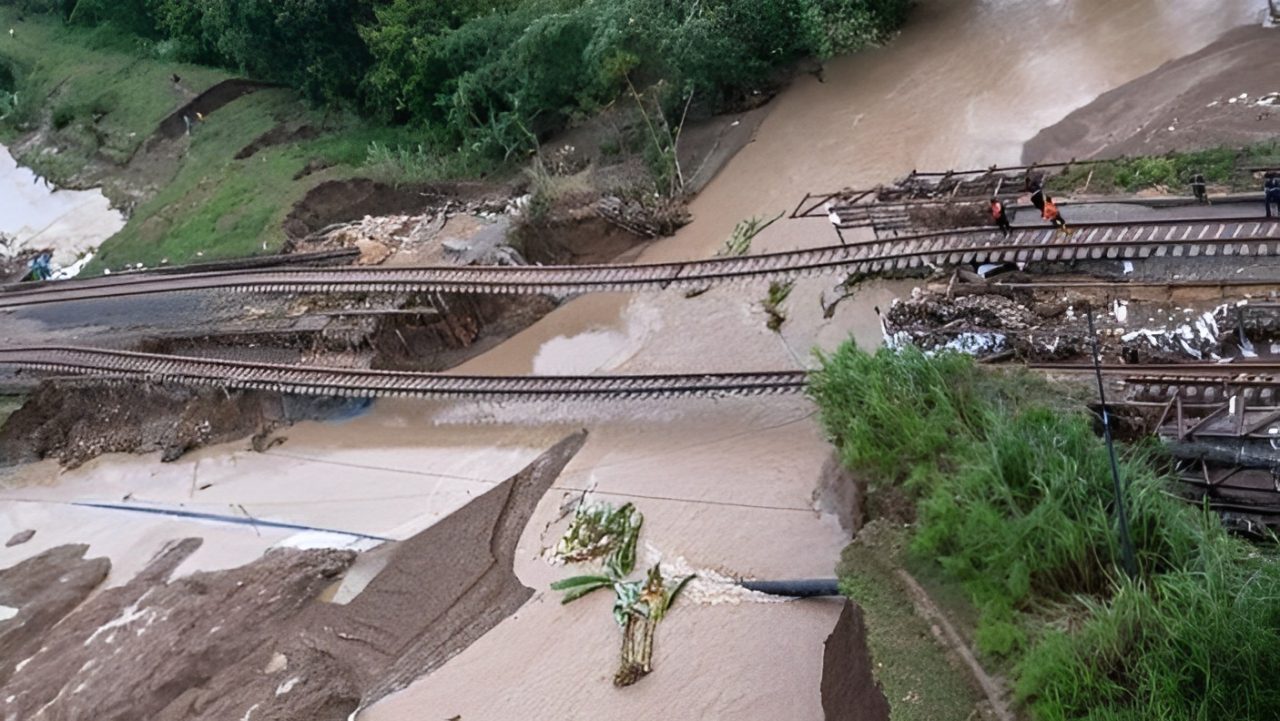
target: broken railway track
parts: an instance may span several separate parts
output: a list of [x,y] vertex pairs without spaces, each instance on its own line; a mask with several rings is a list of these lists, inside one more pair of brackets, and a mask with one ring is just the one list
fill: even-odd
[[1280,256],[1280,220],[1231,218],[1151,222],[1081,224],[1066,238],[1048,226],[1017,228],[1007,239],[988,227],[967,228],[776,253],[669,263],[624,265],[376,268],[277,268],[182,274],[115,276],[12,287],[0,292],[0,309],[60,302],[188,291],[215,291],[245,293],[382,293],[423,292],[572,295],[587,293],[703,289],[714,284],[751,280],[784,280],[802,276],[838,273],[853,275],[923,272],[969,263],[1018,262],[1057,262],[1227,256],[1254,257]]

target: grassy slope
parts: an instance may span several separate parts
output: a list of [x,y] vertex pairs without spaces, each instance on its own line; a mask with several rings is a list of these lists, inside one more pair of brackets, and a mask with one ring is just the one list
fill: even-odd
[[[952,583],[960,582],[980,614],[972,636],[978,649],[1012,673],[1017,699],[1038,719],[1050,721],[1084,718],[1118,720],[1203,718],[1274,719],[1280,704],[1280,688],[1269,681],[1280,673],[1280,560],[1273,549],[1252,547],[1226,534],[1215,516],[1169,497],[1158,460],[1144,447],[1124,448],[1120,460],[1141,582],[1129,584],[1117,569],[1109,465],[1105,449],[1082,411],[1064,411],[1052,387],[1030,375],[987,372],[957,355],[926,358],[914,350],[868,356],[846,345],[824,361],[811,386],[828,432],[837,442],[846,465],[873,479],[873,487],[900,486],[917,499],[917,521],[910,535],[910,555],[938,564]],[[908,677],[932,676],[928,660],[907,654]],[[846,582],[846,590],[863,602],[863,590]]]
[[[138,206],[124,229],[105,243],[86,272],[138,262],[151,267],[165,260],[174,264],[276,251],[284,239],[281,224],[293,204],[320,181],[350,176],[363,159],[366,142],[361,131],[350,135],[329,134],[313,140],[269,147],[244,160],[233,159],[237,152],[280,122],[322,121],[303,107],[292,91],[272,89],[252,93],[211,114],[191,137],[187,153],[175,177],[163,186],[154,197]],[[294,182],[293,176],[313,158],[325,158],[339,166]]]
[[[292,205],[320,181],[372,174],[389,182],[433,179],[475,170],[458,163],[440,163],[430,154],[410,153],[374,168],[365,166],[371,141],[386,147],[416,147],[421,139],[408,129],[380,127],[350,118],[332,118],[309,108],[291,90],[273,89],[249,94],[212,113],[191,138],[175,175],[160,162],[148,181],[159,187],[158,193],[135,208],[124,230],[104,243],[85,274],[140,262],[147,266],[241,256],[277,251],[284,238],[281,224]],[[0,59],[17,69],[17,88],[22,98],[18,116],[0,124],[0,141],[10,142],[38,129],[46,135],[18,159],[58,183],[74,181],[93,158],[119,164],[127,161],[163,120],[190,98],[173,89],[170,76],[176,72],[194,93],[232,76],[225,71],[176,63],[147,56],[144,49],[97,31],[66,27],[46,16],[29,16],[20,24],[12,7],[0,7],[0,26],[16,28],[15,38],[0,37]],[[243,161],[233,156],[263,133],[282,122],[322,127],[325,134],[313,139],[270,147]],[[292,177],[312,159],[324,159],[335,166],[295,182]],[[68,121],[61,130],[52,128],[53,117]]]
[[1160,186],[1167,188],[1173,193],[1190,194],[1189,180],[1197,172],[1201,172],[1209,184],[1223,186],[1232,191],[1260,191],[1260,181],[1242,168],[1280,164],[1280,140],[1239,148],[1223,147],[1149,157],[1127,158],[1069,167],[1066,172],[1047,178],[1046,185],[1050,192],[1063,193],[1082,192],[1092,194],[1130,193]]
[[[128,158],[164,118],[186,100],[174,89],[169,76],[179,74],[185,86],[197,93],[230,76],[225,71],[142,57],[138,52],[103,32],[66,27],[50,16],[29,14],[19,23],[17,9],[0,6],[0,27],[7,29],[0,37],[0,58],[17,69],[20,101],[18,122],[26,128],[15,128],[13,123],[0,123],[0,139],[8,140],[56,115],[67,122],[55,139],[67,149],[57,154],[33,152],[20,159],[55,181],[72,177],[97,153],[118,163]],[[15,37],[9,38],[7,28],[15,28]]]

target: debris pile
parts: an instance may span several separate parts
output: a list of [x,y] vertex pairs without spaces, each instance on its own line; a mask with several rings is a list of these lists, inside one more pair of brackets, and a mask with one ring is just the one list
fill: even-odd
[[[929,352],[952,350],[987,359],[1010,357],[1040,362],[1088,359],[1092,351],[1084,312],[1091,299],[1071,295],[1040,302],[1029,293],[1021,295],[972,291],[949,298],[946,292],[915,289],[909,299],[896,301],[881,318],[888,347],[915,346]],[[1136,364],[1196,361],[1225,361],[1237,357],[1257,357],[1250,335],[1261,342],[1267,328],[1276,326],[1276,319],[1261,306],[1262,313],[1244,314],[1240,305],[1223,304],[1208,310],[1185,307],[1150,306],[1117,299],[1104,306],[1095,300],[1095,314],[1101,355],[1109,361]],[[1242,337],[1238,329],[1243,319],[1246,335]]]

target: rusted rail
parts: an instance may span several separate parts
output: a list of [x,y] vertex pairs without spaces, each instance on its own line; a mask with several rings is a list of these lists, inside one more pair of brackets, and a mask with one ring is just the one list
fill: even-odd
[[[1175,401],[1187,407],[1217,408],[1235,396],[1245,403],[1280,406],[1280,370],[1251,372],[1231,364],[1215,364],[1227,371],[1234,369],[1235,375],[1213,377],[1169,374],[1167,365],[1161,372],[1131,375],[1124,379],[1130,403],[1145,405],[1165,405]],[[1132,366],[1121,366],[1124,370],[1132,372]]]
[[1229,256],[1255,257],[1280,255],[1280,219],[1197,219],[1172,222],[1100,223],[1078,225],[1075,234],[1066,238],[1049,227],[1022,227],[1006,238],[988,227],[970,228],[776,253],[657,264],[561,266],[375,268],[351,267],[330,269],[286,268],[159,276],[112,277],[44,284],[34,288],[0,291],[0,308],[59,302],[182,291],[213,290],[260,293],[326,293],[431,292],[570,295],[606,291],[623,292],[703,288],[713,284],[749,280],[783,280],[799,276],[832,273],[865,274],[927,270],[969,263],[1062,261]]
[[802,392],[808,375],[805,371],[647,375],[549,376],[475,376],[342,368],[313,367],[210,359],[73,347],[32,347],[0,350],[0,365],[41,373],[99,376],[116,381],[145,381],[271,391],[307,395],[377,397],[472,398],[499,400],[621,399],[742,396]]

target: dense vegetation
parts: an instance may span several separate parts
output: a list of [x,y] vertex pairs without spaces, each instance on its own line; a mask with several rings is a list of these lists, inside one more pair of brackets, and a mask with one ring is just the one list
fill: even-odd
[[430,132],[434,146],[508,156],[583,114],[592,113],[632,87],[659,87],[661,98],[671,111],[693,98],[696,109],[717,110],[732,105],[768,84],[779,70],[806,56],[828,56],[882,40],[903,22],[910,0],[419,0],[52,0],[0,0],[28,11],[59,14],[67,23],[107,28],[152,56],[222,67],[291,86],[319,105],[352,109],[387,122],[410,124]]
[[962,582],[981,614],[976,635],[979,649],[1012,665],[1018,697],[1038,719],[1272,719],[1280,705],[1280,601],[1280,559],[1270,550],[1260,550],[1227,535],[1213,516],[1170,497],[1148,449],[1128,448],[1121,461],[1141,576],[1130,582],[1118,568],[1107,453],[1085,413],[1064,409],[1044,383],[1029,377],[984,372],[962,355],[926,357],[917,351],[865,353],[848,344],[826,358],[811,387],[827,431],[838,444],[845,464],[877,483],[898,485],[916,499],[918,515],[912,551],[937,561],[948,575]]

